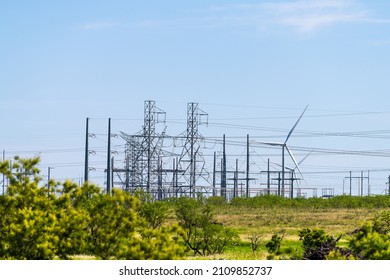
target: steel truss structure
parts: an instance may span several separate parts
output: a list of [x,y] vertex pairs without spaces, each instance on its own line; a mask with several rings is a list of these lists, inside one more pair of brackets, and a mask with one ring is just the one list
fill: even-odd
[[200,109],[199,110],[198,103],[187,103],[187,128],[186,132],[185,143],[177,164],[177,169],[181,171],[178,174],[178,181],[182,183],[176,186],[177,192],[181,195],[192,197],[195,197],[196,193],[208,193],[212,192],[210,180],[210,175],[205,168],[205,162],[202,151],[202,143],[204,140],[203,136],[199,133],[199,126],[204,124],[207,125],[208,121],[208,114]]
[[[141,190],[155,195],[162,192],[162,187],[159,181],[159,166],[162,150],[162,145],[164,138],[166,126],[165,127],[166,114],[164,111],[156,107],[155,101],[144,101],[144,124],[141,132],[132,136],[121,131],[121,136],[125,141],[125,153],[124,168],[114,169],[112,170],[118,174],[121,174],[122,179],[120,184],[122,188],[128,191],[133,192]],[[161,133],[156,131],[156,125],[161,122],[163,125]]]
[[[119,181],[115,183],[116,187],[120,187],[130,192],[143,191],[152,195],[154,199],[160,199],[170,197],[174,197],[187,196],[194,197],[197,192],[210,192],[210,175],[206,170],[201,145],[203,138],[199,132],[198,127],[203,124],[207,124],[208,116],[205,112],[199,109],[197,103],[188,103],[187,110],[187,130],[182,134],[175,137],[166,135],[166,113],[157,107],[154,101],[144,101],[144,124],[141,132],[133,135],[121,132],[122,139],[126,142],[125,147],[125,159],[123,168],[113,168],[112,172],[116,174],[120,177]],[[170,152],[163,149],[164,140],[174,142],[178,139],[183,140],[184,145],[168,145],[177,147],[175,151]],[[181,148],[181,152],[177,151]],[[158,127],[160,123],[162,126]]]
[[[125,141],[124,156],[122,166],[118,166],[118,160],[114,168],[114,160],[110,146],[108,146],[106,175],[107,173],[107,186],[123,189],[132,193],[140,191],[151,195],[153,199],[158,200],[173,197],[195,197],[199,194],[207,196],[221,196],[229,200],[236,197],[249,197],[254,195],[271,194],[282,196],[287,195],[292,198],[295,192],[297,197],[304,195],[300,186],[294,186],[294,182],[302,179],[296,177],[295,169],[291,169],[291,178],[280,178],[283,171],[267,171],[268,182],[266,187],[261,183],[260,175],[266,171],[249,171],[249,135],[247,135],[246,158],[246,171],[240,171],[238,167],[238,159],[236,159],[235,169],[228,170],[226,159],[227,155],[225,149],[225,135],[223,135],[222,150],[218,153],[214,151],[213,163],[211,168],[210,162],[206,162],[203,152],[205,148],[205,139],[200,132],[200,126],[208,124],[208,114],[199,108],[198,103],[187,103],[187,128],[183,133],[177,136],[170,136],[166,134],[166,113],[157,107],[155,101],[147,100],[144,104],[144,117],[142,129],[138,133],[132,134],[120,132],[121,139]],[[277,189],[271,181],[275,181],[275,178],[270,178],[270,173],[279,173]],[[86,178],[88,178],[88,140],[86,146]],[[281,192],[284,180],[287,187],[286,192]],[[86,140],[91,135],[88,131],[88,118]],[[254,184],[251,188],[248,182],[254,180]],[[168,147],[172,147],[170,151],[164,150]],[[109,140],[111,132],[109,127]],[[107,193],[111,189],[107,187]]]

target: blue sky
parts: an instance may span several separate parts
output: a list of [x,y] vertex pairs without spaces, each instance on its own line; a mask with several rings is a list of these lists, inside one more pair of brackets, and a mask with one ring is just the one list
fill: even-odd
[[[211,138],[226,136],[244,143],[246,134],[253,135],[253,141],[283,141],[305,106],[309,106],[288,143],[298,161],[311,151],[310,155],[300,166],[305,178],[302,186],[324,188],[331,187],[340,193],[345,177],[351,169],[357,175],[369,169],[372,192],[383,193],[390,170],[389,116],[390,22],[390,2],[353,0],[293,1],[38,1],[0,1],[0,81],[1,109],[0,149],[6,150],[6,157],[40,155],[43,176],[48,167],[54,167],[51,175],[61,180],[67,178],[78,180],[83,177],[85,118],[91,117],[91,130],[98,136],[90,144],[103,152],[90,160],[103,169],[105,157],[103,148],[106,144],[107,118],[112,117],[114,134],[123,131],[133,135],[142,129],[144,100],[154,100],[159,108],[166,112],[168,135],[177,135],[186,130],[186,107],[188,102],[196,102],[209,116],[209,125],[200,128],[202,135]],[[253,148],[253,161],[259,170],[264,170],[267,157],[275,164],[280,164],[280,151],[259,145]],[[241,154],[244,147],[228,146],[233,154]],[[102,175],[95,171],[96,182],[101,183]]]

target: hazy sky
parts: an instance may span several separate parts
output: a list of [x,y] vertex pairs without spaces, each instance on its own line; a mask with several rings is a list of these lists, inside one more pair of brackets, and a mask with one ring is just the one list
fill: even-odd
[[[338,0],[306,1],[98,1],[0,1],[0,119],[0,149],[7,151],[5,157],[41,155],[42,174],[46,176],[48,167],[53,167],[52,174],[55,178],[79,180],[83,175],[85,130],[85,119],[91,117],[90,128],[97,138],[91,139],[91,145],[102,152],[91,157],[91,162],[102,170],[104,166],[107,125],[107,118],[112,117],[114,134],[123,131],[133,135],[142,129],[144,100],[155,100],[158,108],[166,112],[167,134],[177,135],[186,130],[187,102],[196,102],[203,111],[207,112],[209,125],[198,128],[203,136],[221,139],[223,135],[244,145],[229,145],[232,166],[235,154],[242,155],[247,134],[253,136],[252,141],[283,141],[305,107],[310,105],[287,143],[298,161],[313,151],[300,166],[305,178],[304,187],[333,188],[339,193],[350,170],[357,176],[370,169],[370,183],[374,193],[383,193],[390,173],[389,83],[390,63],[390,1]],[[280,150],[253,143],[253,163],[259,171],[266,169],[266,160],[270,157],[275,171],[281,162]],[[209,141],[205,155],[221,148]],[[103,179],[97,169],[90,177]],[[286,156],[286,165],[293,166],[292,162]],[[120,139],[114,139],[119,146]]]

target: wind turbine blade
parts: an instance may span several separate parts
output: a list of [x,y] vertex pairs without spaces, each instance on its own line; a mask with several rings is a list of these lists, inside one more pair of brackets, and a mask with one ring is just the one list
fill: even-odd
[[[290,168],[285,166],[284,168],[288,170],[293,172],[295,169]],[[276,164],[275,162],[275,166],[276,165],[283,168],[284,167],[280,164]]]
[[303,175],[293,155],[289,148],[286,146],[285,147],[294,163],[299,172],[303,179]]
[[265,142],[253,141],[250,143],[259,144],[273,146],[283,146],[284,144],[285,143],[277,142]]
[[287,143],[288,140],[294,130],[301,119],[306,110],[307,110],[308,106],[309,105],[307,105],[302,113],[292,128],[288,134],[286,139],[284,143]]
[[298,162],[298,165],[301,165],[304,160],[306,160],[306,159],[312,152],[313,151],[309,152],[309,154],[307,154],[303,159],[302,158],[300,162]]

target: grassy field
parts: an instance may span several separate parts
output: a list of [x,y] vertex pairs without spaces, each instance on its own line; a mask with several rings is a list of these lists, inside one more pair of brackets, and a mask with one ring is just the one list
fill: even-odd
[[[373,218],[379,212],[390,209],[362,208],[330,208],[318,209],[296,208],[291,207],[285,208],[259,208],[225,205],[217,207],[215,218],[226,226],[234,229],[239,233],[240,240],[231,246],[230,245],[223,255],[215,255],[207,257],[201,257],[201,259],[226,259],[247,260],[264,259],[271,258],[282,259],[299,258],[302,254],[302,247],[299,239],[298,232],[304,228],[317,229],[322,229],[328,234],[336,237],[343,235],[339,242],[341,246],[348,242],[346,233],[353,231],[364,223]],[[278,234],[284,236],[281,247],[281,253],[276,256],[269,255],[265,245],[271,238],[273,234]],[[259,248],[254,253],[251,248],[251,238],[258,237],[260,240]],[[200,257],[194,257],[190,255],[189,259],[200,259]]]
[[[187,259],[198,260],[219,260],[223,259],[232,260],[263,260],[271,258],[276,259],[282,259],[301,258],[303,251],[298,233],[302,228],[323,229],[327,234],[337,236],[344,235],[339,242],[341,246],[347,243],[347,238],[346,233],[353,231],[364,223],[370,220],[378,213],[390,209],[382,208],[381,209],[365,208],[352,209],[348,208],[326,209],[309,209],[277,208],[273,209],[269,208],[264,209],[247,207],[239,207],[228,205],[216,207],[216,220],[224,225],[237,231],[240,239],[228,248],[223,254],[206,256],[194,256],[189,252]],[[281,253],[278,255],[270,255],[265,245],[271,238],[273,234],[285,234],[281,246]],[[251,248],[251,238],[259,237],[259,247],[254,253]],[[96,259],[94,256],[74,256],[73,259],[84,260]]]

